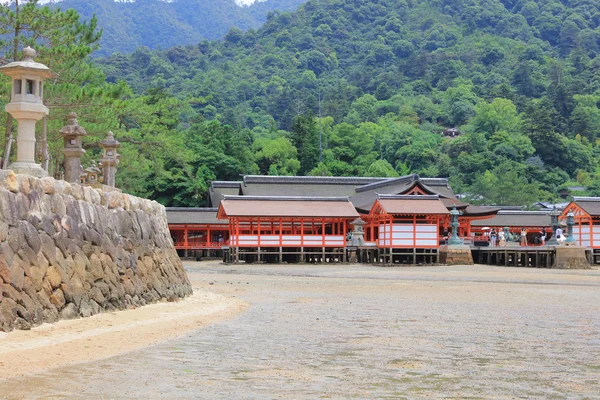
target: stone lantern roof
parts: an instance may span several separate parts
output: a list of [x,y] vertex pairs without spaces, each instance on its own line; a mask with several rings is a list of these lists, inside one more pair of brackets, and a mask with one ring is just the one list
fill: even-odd
[[72,111],[67,117],[67,124],[58,131],[64,136],[86,136],[87,134],[86,130],[82,127],[78,125],[77,114]]
[[112,131],[109,131],[107,135],[106,139],[100,142],[100,146],[103,148],[116,148],[120,147],[120,143],[114,138],[114,135]]
[[36,51],[32,48],[28,46],[22,50],[23,57],[21,61],[15,61],[0,67],[2,73],[10,77],[28,72],[46,79],[58,76],[50,70],[46,65],[34,61],[34,59],[37,55]]

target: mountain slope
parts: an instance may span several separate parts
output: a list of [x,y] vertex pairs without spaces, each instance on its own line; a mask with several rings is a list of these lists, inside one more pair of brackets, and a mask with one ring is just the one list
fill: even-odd
[[232,26],[243,30],[259,27],[266,19],[267,13],[276,9],[289,10],[298,6],[304,0],[271,0],[255,3],[249,6],[238,6],[234,0],[179,0],[167,2],[162,0],[137,0],[133,2],[116,2],[112,0],[64,0],[48,4],[63,9],[73,8],[85,19],[89,19],[94,13],[98,17],[100,26],[104,31],[100,49],[94,55],[109,55],[115,52],[130,52],[141,46],[152,48],[168,48],[173,46],[197,43],[201,39],[220,39]]
[[[451,177],[456,190],[477,195],[476,199],[504,204],[522,204],[554,196],[558,187],[572,180],[581,185],[595,185],[600,191],[600,108],[600,3],[589,0],[325,0],[303,3],[296,12],[272,13],[263,27],[245,33],[231,29],[222,41],[202,41],[196,46],[176,47],[163,51],[138,50],[130,55],[116,55],[98,61],[111,83],[124,78],[136,91],[157,98],[175,96],[193,109],[182,114],[182,128],[197,126],[191,132],[202,132],[202,123],[225,125],[240,136],[252,154],[248,165],[230,170],[231,175],[216,175],[217,179],[249,172],[352,175],[421,173],[425,175]],[[447,127],[457,127],[464,135],[455,140],[442,138],[440,134]],[[323,162],[319,162],[319,131],[323,131]],[[199,158],[199,164],[211,171],[210,162]],[[190,132],[190,141],[204,140]],[[315,121],[316,114],[326,117]]]

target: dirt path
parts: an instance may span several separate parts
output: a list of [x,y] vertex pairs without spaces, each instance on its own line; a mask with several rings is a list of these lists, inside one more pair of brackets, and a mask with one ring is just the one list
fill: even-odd
[[36,373],[64,366],[107,358],[181,336],[191,331],[233,316],[245,309],[247,305],[240,300],[201,290],[196,287],[193,295],[186,299],[178,302],[164,302],[148,305],[137,309],[100,314],[87,318],[63,321],[53,324],[44,324],[29,331],[17,331],[0,334],[0,378],[9,378]]

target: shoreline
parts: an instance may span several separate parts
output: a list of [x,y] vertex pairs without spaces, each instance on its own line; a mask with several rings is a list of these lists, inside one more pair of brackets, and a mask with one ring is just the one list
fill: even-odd
[[182,336],[190,332],[232,317],[245,310],[248,304],[236,298],[228,297],[201,289],[198,285],[194,285],[194,293],[185,299],[175,302],[164,301],[129,310],[98,314],[90,317],[70,320],[62,320],[52,324],[46,323],[27,331],[17,330],[7,333],[0,333],[0,381],[30,375],[65,366],[104,359],[146,347]]

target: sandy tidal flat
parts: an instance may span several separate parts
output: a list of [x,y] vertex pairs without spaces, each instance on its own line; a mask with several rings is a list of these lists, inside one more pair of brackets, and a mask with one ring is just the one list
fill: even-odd
[[195,288],[194,295],[177,302],[161,302],[130,310],[99,314],[88,318],[60,321],[53,324],[44,324],[27,331],[15,331],[8,333],[0,333],[0,379],[11,378],[83,362],[88,362],[117,355],[181,336],[191,331],[227,318],[245,309],[246,304],[239,300]]

